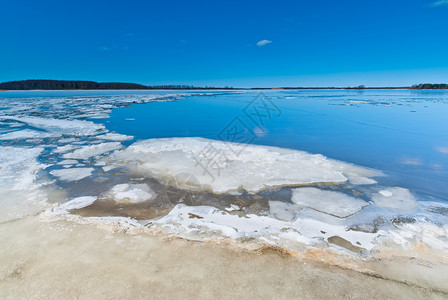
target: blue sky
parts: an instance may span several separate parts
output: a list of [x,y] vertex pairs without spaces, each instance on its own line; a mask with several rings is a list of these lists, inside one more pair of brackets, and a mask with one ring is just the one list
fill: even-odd
[[184,84],[245,87],[257,86],[352,86],[363,84],[370,86],[395,86],[426,82],[448,82],[448,0],[427,1],[423,0],[331,1],[151,1],[80,0],[76,1],[46,0],[0,0],[0,81],[27,79],[64,79],[135,82],[146,84]]

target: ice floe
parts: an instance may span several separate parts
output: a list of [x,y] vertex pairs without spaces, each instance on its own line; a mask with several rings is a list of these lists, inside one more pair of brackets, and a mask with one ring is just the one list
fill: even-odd
[[121,143],[117,142],[111,142],[109,143],[104,143],[93,145],[84,146],[69,153],[64,154],[63,157],[69,159],[87,159],[91,157],[97,156],[105,153],[108,152],[119,149],[122,147]]
[[116,152],[110,157],[115,161],[133,165],[139,171],[158,178],[162,180],[168,176],[174,177],[178,174],[189,173],[196,182],[190,182],[190,184],[199,184],[201,188],[208,188],[217,193],[223,193],[243,189],[250,192],[256,192],[263,189],[281,186],[323,183],[334,184],[347,182],[348,174],[352,177],[356,175],[363,178],[367,176],[381,176],[380,172],[329,159],[321,155],[315,155],[301,151],[272,147],[241,144],[211,140],[200,138],[170,138],[166,139],[154,139],[138,142],[121,151]]
[[167,216],[152,221],[150,226],[164,231],[168,233],[190,238],[201,240],[211,238],[231,238],[237,240],[256,239],[260,242],[293,249],[299,249],[305,245],[323,246],[328,245],[328,238],[337,236],[360,248],[366,250],[372,250],[375,246],[375,238],[379,236],[379,233],[370,233],[351,231],[347,231],[345,225],[338,225],[330,224],[316,220],[299,218],[293,221],[285,221],[265,216],[249,214],[244,217],[240,217],[219,209],[207,206],[187,206],[183,204],[178,204]]
[[27,124],[33,127],[45,130],[51,133],[63,134],[78,135],[93,135],[104,130],[104,125],[94,123],[90,121],[78,120],[54,119],[43,118],[39,117],[31,117],[1,116],[0,120],[12,120],[22,122]]
[[75,150],[76,149],[80,148],[80,146],[70,144],[66,145],[57,147],[52,151],[55,153],[59,153],[57,154],[64,153]]
[[71,168],[67,169],[63,169],[55,170],[50,171],[50,174],[59,178],[60,180],[65,181],[75,181],[83,179],[92,175],[92,173],[94,170],[94,168]]
[[283,202],[279,201],[269,201],[269,204],[270,214],[274,217],[280,220],[287,221],[292,221],[296,218],[296,213],[302,209],[302,207],[301,206]]
[[59,162],[58,163],[58,164],[63,165],[71,165],[76,164],[79,162],[76,160],[63,160]]
[[52,209],[47,211],[47,213],[50,212],[57,214],[63,215],[64,214],[69,214],[70,210],[83,208],[90,205],[96,201],[98,197],[94,196],[84,196],[82,197],[78,197],[56,206]]
[[37,177],[37,173],[43,166],[37,162],[37,157],[41,154],[44,149],[39,147],[33,148],[9,147],[0,147],[0,203],[1,207],[0,212],[0,221],[3,221],[18,217],[22,217],[30,213],[34,213],[43,206],[42,200],[46,200],[45,192],[40,189],[40,185],[36,181]]
[[108,194],[112,197],[115,202],[122,203],[138,203],[147,201],[153,199],[156,195],[152,189],[146,184],[118,184],[111,189]]
[[133,139],[133,136],[131,136],[115,133],[106,133],[108,134],[100,135],[96,136],[95,138],[104,140],[117,141],[123,141]]
[[359,212],[362,208],[369,205],[368,203],[360,199],[352,197],[340,192],[328,191],[312,187],[306,187],[302,188],[293,189],[293,195],[291,200],[295,203],[299,205],[311,208],[315,210],[339,217],[344,218]]
[[417,201],[413,195],[412,195],[408,189],[397,187],[394,187],[381,190],[376,194],[372,198],[373,202],[378,206],[386,207],[395,209],[404,210],[411,210],[417,207]]
[[40,139],[49,137],[53,136],[51,134],[41,131],[32,130],[28,129],[23,129],[25,130],[15,131],[0,135],[0,140],[5,140],[26,139]]

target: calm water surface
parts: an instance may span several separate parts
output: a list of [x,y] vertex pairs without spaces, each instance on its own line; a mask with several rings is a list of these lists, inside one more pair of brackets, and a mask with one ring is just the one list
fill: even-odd
[[109,130],[135,136],[134,140],[168,137],[201,137],[227,140],[233,138],[228,136],[229,132],[242,134],[234,140],[257,144],[299,149],[364,166],[380,169],[388,174],[387,183],[405,187],[427,199],[434,197],[448,201],[448,92],[437,91],[379,90],[357,91],[340,91],[316,90],[314,91],[274,91],[264,92],[261,96],[259,91],[243,93],[208,96],[190,96],[171,102],[160,102],[134,105],[113,110],[110,118],[97,121],[104,123]]

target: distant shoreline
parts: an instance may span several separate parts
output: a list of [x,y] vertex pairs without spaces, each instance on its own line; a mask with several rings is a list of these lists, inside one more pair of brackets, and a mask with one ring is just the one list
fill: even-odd
[[302,88],[300,87],[296,88],[290,87],[292,88],[234,88],[230,89],[220,88],[206,88],[184,89],[0,89],[0,92],[15,91],[187,91],[185,90],[192,91],[245,91],[256,90],[271,91],[294,90],[345,90],[349,91],[351,90],[355,91],[372,90],[428,90],[448,90],[448,89],[416,89],[409,87],[387,88],[389,87],[376,87],[360,89],[350,88],[317,88]]
[[73,91],[80,90],[100,91],[111,90],[145,91],[152,90],[187,90],[191,91],[198,90],[223,91],[242,90],[360,90],[448,90],[448,84],[432,84],[428,83],[402,87],[366,87],[362,85],[354,87],[252,87],[248,88],[220,87],[209,87],[211,86],[200,87],[189,85],[164,85],[150,86],[133,83],[111,82],[78,81],[70,80],[23,80],[19,81],[12,81],[0,83],[0,91],[53,91],[69,90]]

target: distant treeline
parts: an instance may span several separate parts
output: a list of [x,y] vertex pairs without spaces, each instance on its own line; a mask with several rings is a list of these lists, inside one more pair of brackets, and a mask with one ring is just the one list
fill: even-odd
[[[24,80],[20,81],[13,81],[0,83],[0,90],[124,90],[128,89],[151,90],[159,89],[172,90],[235,90],[242,89],[244,88],[220,87],[211,87],[207,86],[203,87],[197,87],[190,85],[163,85],[149,86],[133,83],[111,82],[77,81],[53,80]],[[425,84],[414,85],[411,87],[365,87],[363,84],[355,87],[288,87],[272,88],[260,87],[262,88],[253,87],[247,89],[262,90],[294,90],[309,89],[316,90],[320,89],[341,90],[389,89],[406,89],[423,90],[448,89],[448,84]]]
[[20,81],[13,81],[0,83],[0,90],[84,90],[111,90],[134,89],[140,89],[144,90],[153,89],[174,89],[178,90],[180,89],[184,90],[201,89],[234,89],[230,87],[219,88],[211,87],[196,87],[189,85],[170,85],[148,86],[132,83],[110,82],[102,82],[102,83],[91,81],[75,81],[53,80],[24,80]]
[[432,84],[426,83],[428,84],[423,84],[413,85],[410,89],[424,90],[426,89],[431,90],[448,89],[448,84]]

